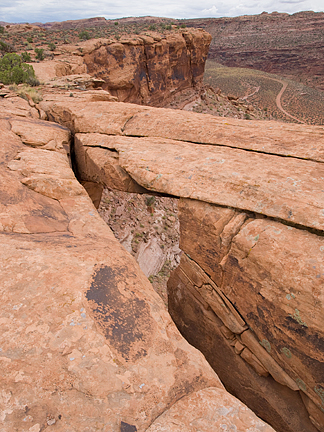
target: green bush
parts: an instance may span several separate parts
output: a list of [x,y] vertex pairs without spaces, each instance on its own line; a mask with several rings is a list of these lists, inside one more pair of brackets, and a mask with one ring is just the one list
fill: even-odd
[[4,52],[5,53],[11,53],[15,52],[15,48],[10,44],[6,43],[2,41],[0,41],[0,51]]
[[48,44],[49,50],[51,51],[55,51],[56,47],[55,43],[51,42],[49,43]]
[[27,37],[27,41],[29,44],[33,43],[33,38],[31,37]]
[[91,37],[89,33],[90,32],[83,30],[85,31],[80,32],[79,34],[79,38],[82,40],[89,40]]
[[3,26],[0,26],[0,34],[4,34],[5,29],[4,28]]
[[30,76],[26,82],[29,86],[34,87],[36,87],[40,85],[41,84],[39,80],[34,76]]
[[22,62],[22,58],[18,55],[13,53],[8,53],[3,56],[0,60],[0,82],[6,85],[16,83],[14,84],[28,83],[35,79],[35,74],[32,66]]
[[22,52],[24,53],[21,53],[21,57],[23,62],[27,63],[32,61],[31,58],[30,54],[26,52]]
[[41,61],[44,60],[44,49],[35,48],[36,58],[36,59]]

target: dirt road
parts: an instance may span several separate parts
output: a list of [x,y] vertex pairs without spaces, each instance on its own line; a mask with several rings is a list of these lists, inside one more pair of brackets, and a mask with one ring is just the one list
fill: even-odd
[[287,116],[301,123],[305,124],[305,122],[290,114],[283,108],[281,102],[281,98],[283,94],[287,87],[288,83],[284,81],[278,79],[272,78],[268,78],[280,83],[281,83],[283,87],[281,89],[276,98],[276,104],[279,110],[281,111]]

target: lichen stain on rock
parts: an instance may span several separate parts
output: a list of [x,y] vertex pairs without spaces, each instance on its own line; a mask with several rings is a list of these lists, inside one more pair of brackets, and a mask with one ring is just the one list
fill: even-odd
[[86,294],[86,297],[92,310],[93,317],[111,346],[117,350],[126,361],[135,361],[147,355],[147,347],[150,346],[151,333],[154,326],[149,311],[148,305],[129,290],[126,298],[118,289],[118,284],[123,283],[124,285],[130,270],[125,266],[120,267],[98,266],[94,273],[90,287]]
[[136,426],[128,424],[128,423],[122,421],[121,424],[121,432],[136,432],[137,430]]

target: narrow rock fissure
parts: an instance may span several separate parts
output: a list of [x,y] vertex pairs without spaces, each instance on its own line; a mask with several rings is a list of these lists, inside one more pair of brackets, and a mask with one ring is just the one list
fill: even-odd
[[[178,215],[178,202],[179,198],[171,195],[150,191],[146,194],[141,194],[125,192],[104,188],[98,208],[98,213],[110,228],[119,242],[135,257],[144,273],[148,278],[154,289],[160,296],[167,307],[167,283],[171,273],[180,264],[180,257],[182,252],[179,247],[180,231]],[[71,131],[70,157],[71,167],[78,181],[83,183],[79,169],[75,152],[75,136]],[[116,149],[107,149],[119,153]],[[97,147],[102,148],[101,146],[91,146],[91,148]]]
[[163,301],[167,304],[167,296],[166,287],[170,274],[179,264],[181,252],[179,245],[179,227],[177,199],[163,196],[123,192],[104,188],[98,212],[113,232],[115,236],[128,252],[132,254],[158,294],[162,297]]
[[[301,421],[308,416],[305,407],[301,400],[297,385],[266,351],[235,306],[222,292],[223,278],[217,286],[212,275],[182,251],[179,246],[180,234],[180,224],[178,216],[178,197],[168,197],[155,191],[145,191],[148,193],[131,193],[104,188],[100,202],[98,212],[110,228],[119,242],[134,256],[142,270],[166,305],[176,325],[186,340],[202,352],[221,379],[223,374],[228,379],[226,367],[218,365],[220,353],[210,352],[208,341],[218,350],[218,343],[235,367],[241,367],[257,384],[253,395],[242,385],[237,392],[229,379],[229,383],[223,382],[228,390],[252,409],[260,417],[274,426],[277,425],[278,431],[291,430],[289,422],[285,416],[285,410],[272,404],[271,397],[261,393],[264,385],[268,386],[270,391],[275,393],[283,386],[282,395],[292,400],[292,404],[299,407]],[[234,238],[249,220],[264,219],[276,222],[320,236],[324,235],[322,231],[296,224],[292,222],[252,212],[211,203],[216,208],[234,210],[236,215],[230,219],[224,229],[220,234],[223,251],[229,253]],[[83,183],[79,171],[74,148],[74,136],[72,136],[71,149],[71,166],[78,180]],[[186,283],[180,275],[183,264],[190,274],[198,271],[197,275]],[[206,319],[205,326],[213,327],[213,339],[201,327],[200,319]],[[190,309],[198,314],[193,317],[185,316]],[[191,294],[201,309],[199,313],[194,300],[190,300],[187,294]],[[262,398],[261,409],[256,401]],[[185,259],[192,261],[188,268]],[[272,415],[266,412],[273,409]],[[182,214],[181,224],[185,222]],[[197,279],[203,282],[197,284]],[[239,217],[245,214],[245,218]]]
[[77,180],[81,183],[81,177],[78,168],[78,166],[75,153],[75,137],[74,133],[70,130],[71,134],[70,149],[70,158],[71,168]]

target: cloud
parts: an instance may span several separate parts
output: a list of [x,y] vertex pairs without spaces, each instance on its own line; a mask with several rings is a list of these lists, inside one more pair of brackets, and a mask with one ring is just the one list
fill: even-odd
[[280,0],[280,3],[289,4],[296,4],[303,3],[307,0]]
[[203,9],[202,12],[203,15],[209,16],[213,17],[212,16],[216,15],[218,10],[214,4],[211,8],[207,9]]
[[98,16],[102,16],[108,19],[112,19],[130,16],[142,16],[149,15],[174,18],[182,18],[234,16],[246,14],[258,14],[264,11],[270,12],[275,11],[293,13],[299,11],[301,7],[305,10],[323,11],[323,0],[241,0],[239,4],[234,0],[220,0],[216,4],[214,0],[203,0],[199,3],[195,0],[148,0],[138,0],[126,1],[118,0],[114,1],[108,0],[0,0],[0,21],[15,22],[37,22],[58,21],[87,18]]

